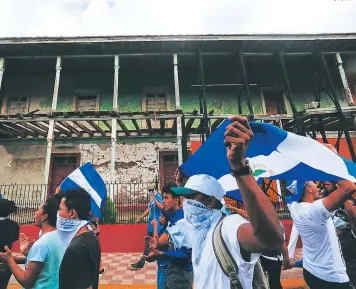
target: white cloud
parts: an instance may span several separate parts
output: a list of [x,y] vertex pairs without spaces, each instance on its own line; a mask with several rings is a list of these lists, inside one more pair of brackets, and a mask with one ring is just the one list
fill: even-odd
[[354,21],[356,8],[356,0],[301,0],[297,1],[285,0],[169,0],[0,0],[0,37],[69,36],[133,35],[164,34],[258,34],[281,33],[356,33],[356,22]]

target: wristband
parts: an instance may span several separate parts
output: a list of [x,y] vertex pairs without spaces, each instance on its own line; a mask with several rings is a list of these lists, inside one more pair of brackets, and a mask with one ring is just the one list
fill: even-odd
[[240,176],[252,174],[253,173],[249,165],[249,164],[248,160],[245,160],[245,166],[236,170],[231,169],[230,173],[234,178],[235,176],[235,178]]

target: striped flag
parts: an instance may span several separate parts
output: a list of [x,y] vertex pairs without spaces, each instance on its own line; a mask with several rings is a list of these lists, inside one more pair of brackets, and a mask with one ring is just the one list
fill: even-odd
[[[246,156],[249,161],[250,166],[257,181],[261,182],[263,178],[278,180],[317,181],[336,181],[341,179],[345,179],[356,182],[356,164],[337,155],[315,140],[291,133],[269,124],[256,122],[250,122],[254,137],[250,143]],[[228,196],[241,201],[241,197],[235,180],[230,174],[230,166],[226,157],[226,149],[223,142],[226,128],[232,122],[226,119],[208,139],[181,167],[182,172],[187,176],[191,176],[197,174],[207,174],[218,179],[226,191]]]
[[91,211],[97,218],[102,218],[101,208],[103,208],[106,202],[107,196],[107,190],[105,184],[103,180],[97,172],[94,167],[89,161],[74,171],[67,177],[64,180],[60,185],[61,191],[65,192],[70,189],[75,189],[82,188],[90,194],[91,198]]

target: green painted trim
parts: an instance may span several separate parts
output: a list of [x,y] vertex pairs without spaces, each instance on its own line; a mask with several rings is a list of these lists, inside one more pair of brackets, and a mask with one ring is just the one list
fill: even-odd
[[[133,143],[156,142],[177,142],[177,138],[175,136],[163,137],[155,136],[157,137],[137,137],[117,137],[117,143]],[[108,138],[85,138],[81,139],[78,138],[74,139],[54,139],[54,145],[59,144],[76,144],[97,143],[110,143],[112,139]],[[36,145],[46,145],[47,141],[44,139],[0,139],[0,145],[13,144]]]

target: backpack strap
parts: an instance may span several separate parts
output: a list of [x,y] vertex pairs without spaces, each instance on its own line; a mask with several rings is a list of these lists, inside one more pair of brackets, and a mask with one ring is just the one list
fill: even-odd
[[222,228],[224,216],[223,216],[218,223],[215,228],[213,234],[213,247],[215,255],[220,266],[225,275],[230,279],[230,289],[242,289],[242,286],[238,278],[238,267],[227,246],[222,236]]

